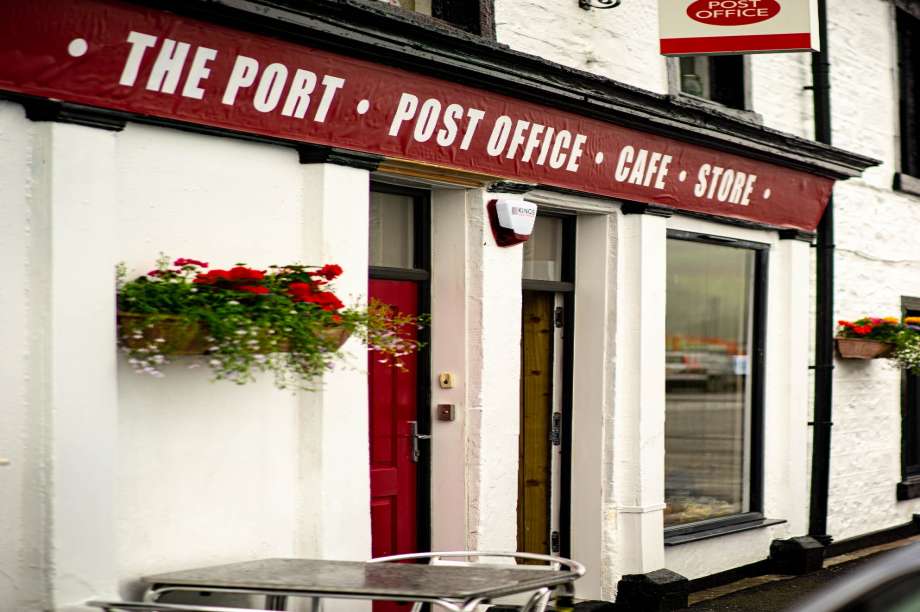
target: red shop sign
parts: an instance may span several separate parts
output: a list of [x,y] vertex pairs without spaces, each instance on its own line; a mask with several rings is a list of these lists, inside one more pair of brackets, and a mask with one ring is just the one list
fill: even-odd
[[830,179],[700,147],[481,90],[385,66],[113,0],[31,0],[27,2],[0,2],[0,90],[15,92],[291,140],[326,145],[607,196],[809,231],[815,229],[833,185]]

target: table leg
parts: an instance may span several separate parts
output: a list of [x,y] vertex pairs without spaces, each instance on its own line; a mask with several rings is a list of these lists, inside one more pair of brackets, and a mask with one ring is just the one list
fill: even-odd
[[279,611],[283,611],[287,609],[287,596],[283,595],[266,595],[265,604],[267,610]]

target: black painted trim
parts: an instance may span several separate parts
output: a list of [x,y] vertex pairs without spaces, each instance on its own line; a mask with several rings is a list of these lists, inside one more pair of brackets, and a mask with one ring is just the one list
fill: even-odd
[[780,240],[797,240],[813,244],[815,240],[816,234],[813,232],[808,232],[803,230],[793,229],[780,229],[778,233]]
[[684,534],[674,534],[666,532],[664,539],[665,546],[673,546],[708,539],[725,535],[757,529],[786,522],[786,519],[770,519],[761,517],[757,519],[743,522],[729,522],[727,521],[722,524],[715,524],[708,528]]
[[896,490],[896,497],[898,501],[904,501],[920,497],[920,478],[916,477],[911,477],[897,483]]
[[828,558],[845,554],[858,550],[892,542],[920,534],[920,514],[913,514],[910,522],[847,539],[836,541],[827,546],[825,550],[825,557]]
[[563,292],[573,292],[575,287],[573,282],[539,280],[533,279],[522,279],[522,289],[532,291]]
[[621,212],[625,215],[636,214],[648,214],[646,215],[668,218],[672,217],[675,213],[675,209],[656,206],[637,202],[627,201],[623,201],[620,207]]
[[562,394],[561,403],[562,421],[560,487],[560,555],[567,558],[571,557],[571,536],[573,528],[571,516],[572,492],[572,462],[573,388],[575,309],[575,282],[577,243],[577,217],[570,215],[563,217],[562,264],[561,276],[562,280],[573,288],[569,291],[563,291],[563,316]]
[[920,178],[904,173],[899,172],[894,174],[893,185],[894,190],[916,196],[920,196]]
[[524,183],[512,181],[498,181],[488,185],[487,192],[491,193],[524,194],[539,187],[535,184]]
[[396,280],[427,281],[430,277],[430,273],[426,270],[397,268],[377,266],[369,266],[369,276],[375,279]]
[[297,147],[301,164],[327,163],[352,167],[372,171],[376,171],[384,157],[379,155],[354,151],[327,146],[313,145],[303,145]]
[[689,581],[688,586],[690,593],[702,591],[732,583],[743,579],[765,575],[772,572],[772,562],[768,559],[759,561],[695,579]]
[[670,96],[656,94],[541,59],[428,19],[419,19],[404,11],[390,11],[381,4],[355,0],[327,0],[322,3],[307,3],[299,0],[133,0],[137,3],[205,20],[417,72],[543,104],[636,129],[836,179],[859,175],[868,166],[879,164],[877,160],[743,121],[714,109],[692,107]]
[[[418,308],[420,313],[427,314],[431,312],[431,293],[430,280],[431,258],[431,200],[430,191],[374,182],[370,183],[370,191],[408,196],[413,198],[413,220],[414,240],[413,269],[373,266],[369,266],[369,278],[375,279],[416,281],[418,288]],[[431,547],[431,467],[433,446],[436,442],[433,437],[428,444],[420,444],[420,455],[416,475],[416,543],[419,551],[429,551]],[[431,409],[431,336],[430,325],[426,325],[419,331],[418,340],[424,344],[418,353],[416,388],[417,408],[416,419],[421,433],[432,433]]]
[[24,106],[26,116],[29,120],[37,122],[55,122],[72,124],[114,131],[122,131],[127,124],[126,115],[82,105],[45,99],[29,97],[24,97],[16,100]]

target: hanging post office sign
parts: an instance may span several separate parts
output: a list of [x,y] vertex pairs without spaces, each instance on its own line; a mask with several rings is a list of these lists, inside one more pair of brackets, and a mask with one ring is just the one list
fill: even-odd
[[684,55],[820,51],[818,24],[817,0],[659,0],[660,54],[677,56]]

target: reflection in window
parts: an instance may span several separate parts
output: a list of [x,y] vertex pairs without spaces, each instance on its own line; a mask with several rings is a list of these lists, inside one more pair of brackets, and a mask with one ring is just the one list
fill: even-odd
[[745,109],[745,95],[744,60],[742,55],[727,55],[723,56],[688,56],[679,58],[680,92],[705,98],[732,108]]
[[749,366],[752,339],[755,250],[745,249],[669,238],[667,245],[666,384],[665,527],[750,511],[750,428],[751,400]]
[[402,268],[414,268],[414,245],[413,200],[412,196],[384,193],[372,191],[370,195],[369,254],[369,265],[374,266]]
[[537,216],[531,237],[523,246],[523,278],[531,280],[556,281],[562,280],[562,251],[563,219],[556,217]]

